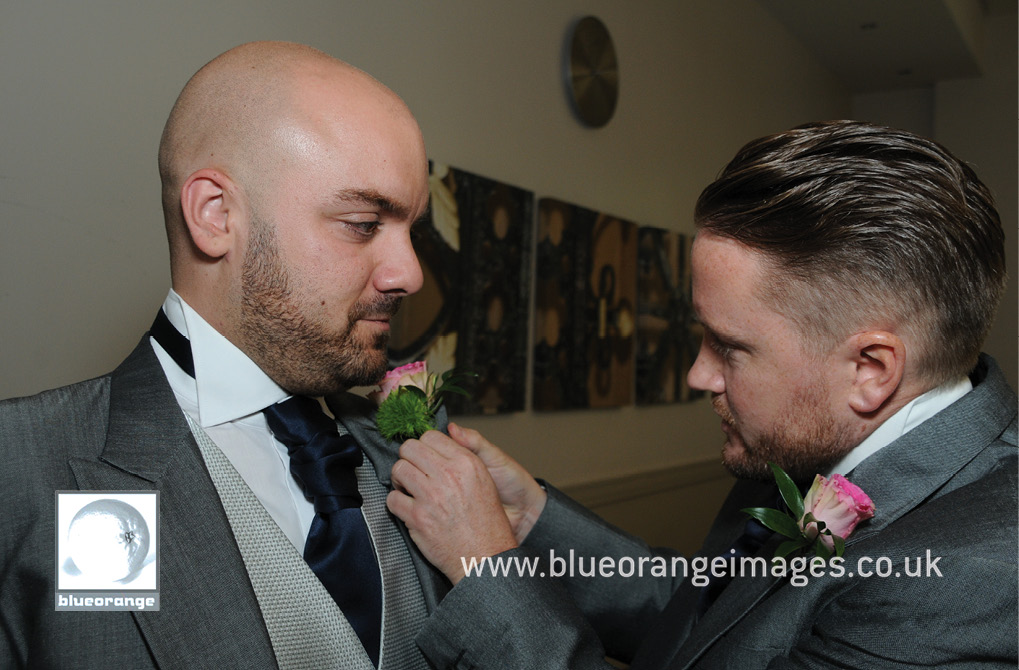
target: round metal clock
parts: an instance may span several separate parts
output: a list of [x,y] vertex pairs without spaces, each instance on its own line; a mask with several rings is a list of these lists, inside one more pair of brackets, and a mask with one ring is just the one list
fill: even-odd
[[595,128],[604,126],[612,117],[616,107],[619,89],[619,73],[615,50],[607,28],[600,20],[591,15],[583,18],[573,26],[567,43],[566,66],[566,87],[573,109],[583,123]]

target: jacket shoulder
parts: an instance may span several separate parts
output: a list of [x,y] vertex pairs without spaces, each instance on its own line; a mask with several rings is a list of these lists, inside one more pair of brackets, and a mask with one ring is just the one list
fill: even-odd
[[1017,520],[1019,512],[1019,458],[1013,446],[1008,453],[981,466],[979,476],[970,475],[964,483],[957,483],[904,516],[888,528],[899,544],[916,544],[908,549],[938,548],[945,553],[957,552],[961,555],[971,557],[984,554],[1014,566],[1017,561]]
[[34,395],[0,401],[0,450],[18,449],[19,459],[24,457],[24,446],[46,444],[52,451],[65,451],[60,445],[80,445],[70,450],[77,454],[92,452],[97,455],[103,444],[101,438],[96,449],[81,449],[81,445],[93,444],[105,431],[109,416],[110,376],[101,377],[41,392]]

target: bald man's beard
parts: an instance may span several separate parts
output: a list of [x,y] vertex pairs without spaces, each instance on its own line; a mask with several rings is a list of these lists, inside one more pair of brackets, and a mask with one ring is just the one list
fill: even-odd
[[797,482],[811,482],[817,474],[824,474],[856,446],[850,437],[851,433],[847,426],[838,423],[823,402],[824,396],[819,386],[810,386],[796,391],[788,407],[781,413],[777,422],[749,441],[740,427],[740,420],[732,413],[723,396],[717,395],[712,399],[715,411],[728,425],[729,433],[735,435],[743,448],[730,448],[728,442],[722,449],[723,464],[736,478],[773,481],[773,474],[768,466],[769,461],[778,464]]
[[311,319],[295,298],[290,274],[282,262],[272,229],[266,222],[255,219],[242,268],[240,324],[248,355],[267,375],[288,392],[296,395],[319,396],[335,393],[354,387],[376,384],[387,371],[388,332],[359,337],[355,330],[358,321],[366,317],[392,316],[398,309],[402,299],[383,295],[373,300],[356,302],[349,310],[345,327],[337,331]]

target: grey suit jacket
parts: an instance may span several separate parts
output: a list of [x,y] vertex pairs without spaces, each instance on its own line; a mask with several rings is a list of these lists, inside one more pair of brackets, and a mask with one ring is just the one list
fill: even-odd
[[[580,577],[552,579],[489,575],[465,578],[449,593],[420,635],[426,655],[442,668],[608,669],[603,653],[632,662],[631,669],[740,668],[796,668],[1017,667],[1017,500],[1016,397],[992,360],[983,356],[973,375],[975,390],[859,465],[848,477],[874,499],[876,516],[858,527],[847,543],[843,574],[812,577],[803,586],[775,575],[735,578],[699,620],[695,610],[700,588],[684,577]],[[523,546],[501,556],[541,559],[537,572],[551,573],[550,551],[563,558],[572,549],[577,557],[673,558],[608,525],[550,487],[547,507]],[[735,486],[710,531],[700,556],[722,556],[742,532],[746,517],[739,509],[765,503],[774,485],[740,481]],[[757,555],[771,557],[781,538],[776,536]],[[889,575],[861,577],[861,569]]]
[[[4,502],[0,525],[0,667],[165,668],[277,668],[264,623],[225,514],[192,435],[146,336],[132,354],[110,375],[36,395],[0,402],[0,498]],[[54,490],[160,490],[160,610],[123,612],[54,612],[55,584]],[[389,486],[389,473],[399,446],[382,440],[373,428],[371,403],[355,396],[343,396],[335,405],[345,426],[356,437],[384,483]],[[429,611],[435,608],[449,583],[422,558],[401,526],[412,555]]]

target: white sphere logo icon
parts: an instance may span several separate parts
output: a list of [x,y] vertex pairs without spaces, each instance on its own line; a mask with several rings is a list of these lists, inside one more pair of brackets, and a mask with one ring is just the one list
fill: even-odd
[[80,571],[90,577],[110,581],[122,580],[136,573],[142,566],[148,553],[150,538],[149,530],[144,518],[138,510],[128,503],[112,499],[100,499],[83,506],[72,519],[68,532],[68,554]]

